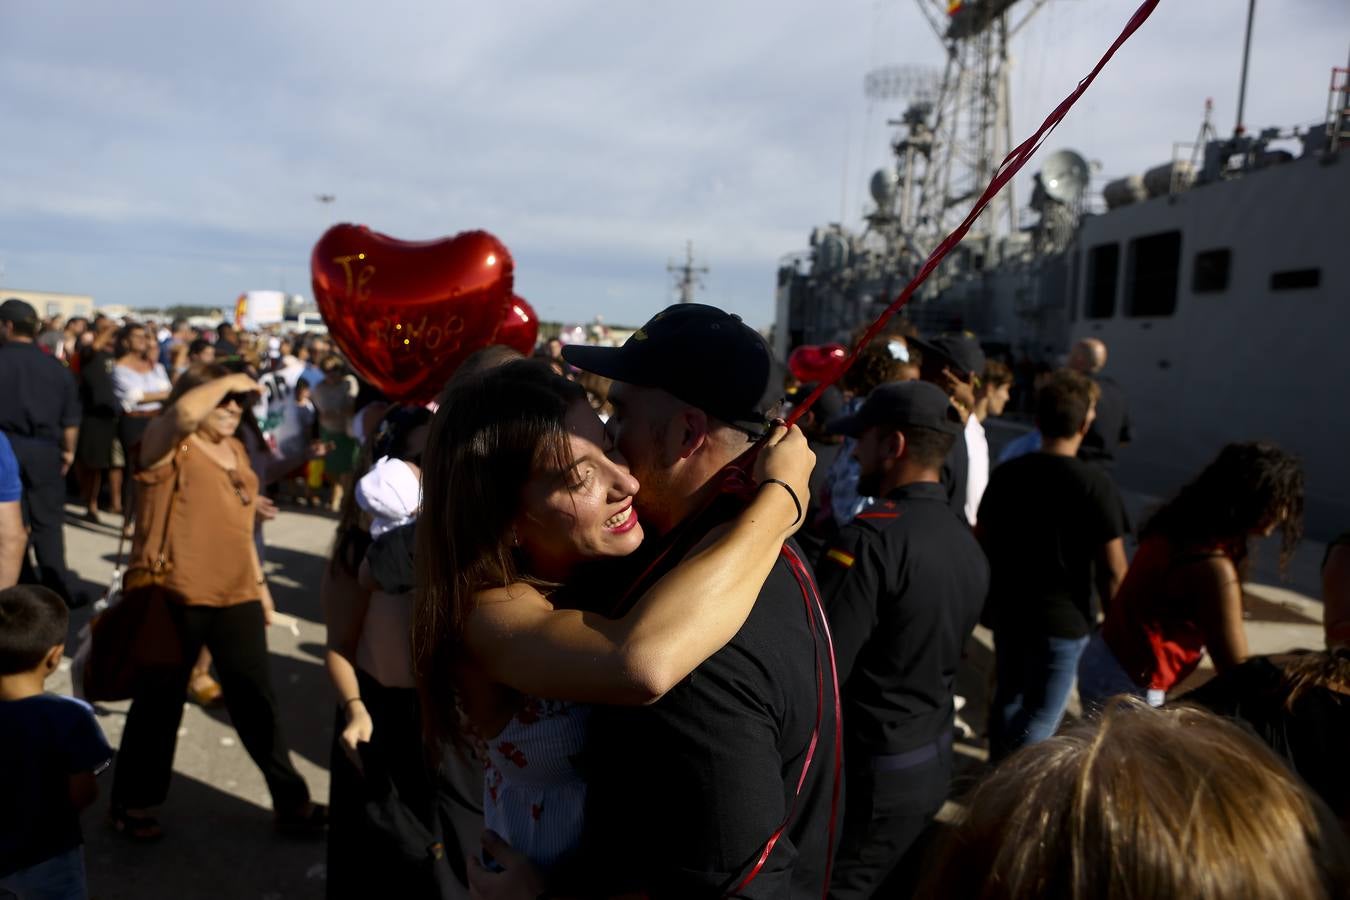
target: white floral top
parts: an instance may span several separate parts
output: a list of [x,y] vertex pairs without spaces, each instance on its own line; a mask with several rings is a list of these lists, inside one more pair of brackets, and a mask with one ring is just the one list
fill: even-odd
[[586,797],[586,784],[573,762],[584,746],[590,706],[565,701],[530,698],[500,733],[484,742],[484,809],[486,826],[506,838],[513,848],[523,853],[540,868],[548,869],[576,849],[580,842]]

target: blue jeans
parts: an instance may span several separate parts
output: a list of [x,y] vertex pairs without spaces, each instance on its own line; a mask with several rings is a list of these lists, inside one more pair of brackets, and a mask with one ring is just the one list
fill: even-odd
[[1080,660],[1078,672],[1079,684],[1079,696],[1085,712],[1097,713],[1110,697],[1125,694],[1145,698],[1148,692],[1131,679],[1098,632],[1092,638]]
[[990,715],[990,756],[992,761],[1000,760],[1026,744],[1035,743],[1051,737],[1060,725],[1075,681],[1079,660],[1090,638],[1061,638],[1014,632],[995,634],[996,689]]
[[21,900],[84,900],[88,897],[82,846],[69,850],[29,867],[0,878],[0,897],[16,896]]

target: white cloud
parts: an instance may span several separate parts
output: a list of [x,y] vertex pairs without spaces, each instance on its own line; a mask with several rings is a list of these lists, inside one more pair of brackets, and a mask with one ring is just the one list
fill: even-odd
[[[617,322],[652,312],[670,297],[664,264],[690,239],[712,269],[708,296],[760,323],[769,320],[776,260],[803,245],[812,225],[838,218],[841,186],[853,214],[862,206],[867,174],[886,157],[888,107],[869,110],[859,91],[865,70],[886,62],[941,63],[940,47],[912,4],[716,3],[705,0],[662,6],[608,2],[469,4],[247,2],[214,9],[202,4],[127,3],[97,6],[52,0],[6,7],[0,38],[0,116],[11,136],[0,159],[0,240],[10,284],[91,292],[105,302],[219,301],[252,286],[305,284],[308,247],[332,219],[358,221],[399,237],[424,238],[480,226],[496,231],[517,255],[519,285],[537,307],[571,319],[601,311]],[[1075,147],[1113,173],[1139,170],[1170,155],[1172,141],[1193,139],[1205,96],[1215,97],[1221,131],[1230,127],[1243,24],[1232,0],[1165,1],[1047,145]],[[1327,68],[1342,62],[1347,19],[1343,0],[1287,0],[1262,5],[1254,47],[1249,123],[1288,124],[1320,116]],[[1135,6],[1134,0],[1053,0],[1017,41],[1015,132],[1023,136],[1093,63]],[[339,196],[331,209],[313,202],[320,191]]]

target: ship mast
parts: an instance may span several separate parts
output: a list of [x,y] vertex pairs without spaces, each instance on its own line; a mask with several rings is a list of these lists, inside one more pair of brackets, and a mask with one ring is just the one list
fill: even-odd
[[[916,243],[927,252],[962,218],[972,199],[978,196],[1012,148],[1011,100],[1010,95],[1011,41],[1045,4],[1046,0],[1033,0],[1019,5],[1015,0],[915,0],[947,52],[946,67],[933,109],[931,128],[936,138],[932,154],[911,205],[915,210]],[[1015,196],[1010,183],[991,203],[965,242],[988,251],[997,237],[1017,231]],[[1014,6],[1022,12],[1014,22]]]
[[674,278],[674,285],[678,294],[680,303],[690,303],[695,301],[694,290],[704,286],[701,276],[708,274],[710,270],[705,266],[695,266],[692,248],[692,241],[687,241],[685,262],[677,266],[673,261],[668,263],[667,270]]

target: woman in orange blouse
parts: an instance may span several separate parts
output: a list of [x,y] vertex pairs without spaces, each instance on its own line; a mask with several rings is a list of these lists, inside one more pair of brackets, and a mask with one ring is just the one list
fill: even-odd
[[111,822],[119,831],[136,840],[154,840],[162,835],[151,811],[166,798],[189,672],[203,645],[213,653],[231,718],[247,751],[262,771],[271,792],[278,826],[290,831],[319,832],[326,818],[326,808],[310,802],[307,786],[290,761],[270,680],[265,630],[274,609],[253,541],[258,483],[241,442],[234,437],[244,409],[251,405],[260,386],[245,374],[231,374],[220,365],[196,365],[179,379],[160,414],[149,424],[141,441],[138,504],[130,568],[159,569],[158,588],[168,594],[170,612],[183,642],[182,666],[143,672],[126,721],[112,788]]

